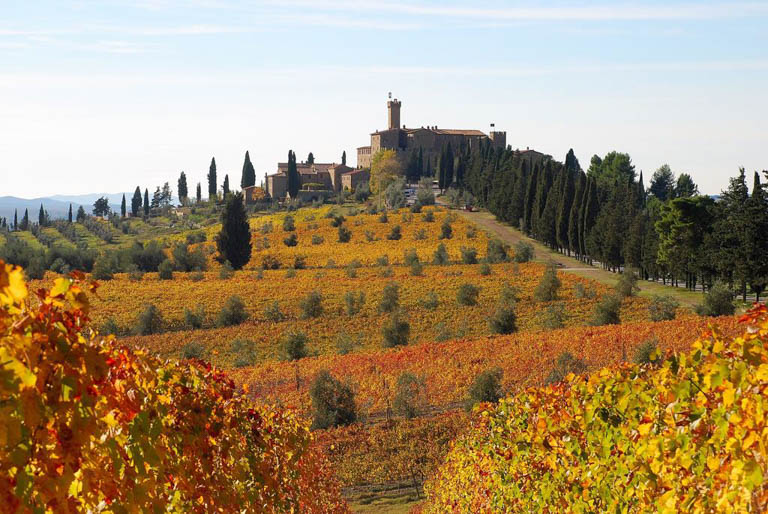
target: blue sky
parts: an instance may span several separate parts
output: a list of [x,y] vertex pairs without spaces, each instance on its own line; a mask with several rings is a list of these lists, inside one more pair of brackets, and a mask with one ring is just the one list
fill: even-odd
[[293,149],[302,160],[311,150],[319,161],[338,161],[344,149],[354,164],[356,147],[369,144],[369,133],[386,125],[386,96],[389,91],[403,101],[402,122],[409,126],[487,129],[493,121],[513,147],[532,147],[561,159],[571,146],[585,168],[591,155],[617,150],[629,153],[646,177],[665,162],[677,173],[689,172],[705,193],[718,193],[742,165],[750,171],[768,169],[768,2],[512,2],[358,1],[98,0],[63,1],[3,0],[0,6],[0,193],[26,197],[135,189],[137,184],[151,189],[185,170],[192,185],[204,181],[211,155],[233,183],[239,183],[244,151],[249,150],[259,178]]

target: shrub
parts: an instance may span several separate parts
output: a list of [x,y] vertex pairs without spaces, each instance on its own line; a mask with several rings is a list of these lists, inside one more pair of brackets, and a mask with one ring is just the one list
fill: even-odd
[[366,230],[364,233],[364,234],[366,238],[367,242],[372,242],[376,240],[375,234],[370,230]]
[[460,286],[457,292],[457,301],[459,305],[468,306],[473,306],[477,304],[480,289],[476,286],[469,283],[465,283]]
[[430,291],[425,297],[420,300],[420,306],[426,309],[431,310],[435,310],[439,305],[439,299],[437,295],[434,291]]
[[400,225],[394,225],[391,230],[387,237],[388,240],[400,240],[402,237],[401,229]]
[[338,355],[346,355],[352,352],[355,346],[359,346],[362,342],[358,339],[355,339],[343,332],[338,334],[336,341],[336,347]]
[[205,310],[203,304],[198,304],[194,310],[187,308],[184,309],[184,322],[186,327],[193,330],[202,328],[205,322]]
[[309,391],[312,404],[313,418],[312,428],[323,429],[354,423],[357,419],[354,393],[350,387],[336,379],[326,370],[322,370],[315,377]]
[[561,286],[561,282],[557,276],[555,265],[550,263],[547,267],[541,279],[534,292],[534,299],[539,302],[547,302],[556,300],[558,291]]
[[435,205],[435,198],[434,193],[432,187],[432,178],[426,177],[420,180],[419,186],[416,194],[417,200],[417,204],[422,205]]
[[574,293],[574,297],[580,299],[591,299],[596,297],[595,291],[590,287],[585,287],[583,283],[579,282],[574,285],[573,289]]
[[283,239],[284,245],[289,247],[293,247],[297,246],[298,242],[298,238],[296,234],[292,232],[289,236]]
[[557,358],[551,371],[545,380],[545,384],[549,385],[554,383],[561,382],[569,373],[580,374],[585,372],[587,367],[585,363],[582,359],[577,358],[569,352],[562,352]]
[[492,269],[490,265],[486,262],[485,262],[480,265],[480,269],[479,271],[482,276],[488,276],[492,274]]
[[621,274],[615,286],[616,294],[621,298],[633,296],[639,291],[639,287],[637,285],[637,277],[633,269],[627,268]]
[[92,273],[93,279],[104,281],[113,279],[114,267],[114,257],[105,253],[99,256],[94,263]]
[[441,226],[441,233],[439,237],[441,239],[450,239],[452,236],[452,228],[450,222],[448,218],[445,218]]
[[378,266],[388,266],[389,264],[389,259],[388,255],[382,255],[377,258],[376,262]]
[[288,215],[284,218],[283,223],[283,231],[286,232],[291,232],[295,231],[295,222],[293,217],[294,216]]
[[433,264],[438,265],[445,265],[449,263],[449,256],[445,246],[443,243],[440,243],[434,253],[433,258]]
[[254,349],[254,345],[253,341],[242,339],[235,339],[230,342],[230,352],[234,354],[234,368],[241,368],[253,365],[256,361],[256,357]]
[[477,257],[477,249],[470,247],[465,247],[461,247],[462,262],[465,264],[475,264],[478,262]]
[[322,304],[323,298],[320,292],[315,290],[309,293],[299,304],[301,312],[302,319],[308,319],[318,317],[322,315],[324,310]]
[[508,247],[501,241],[497,239],[489,239],[487,243],[486,258],[486,262],[492,263],[508,262]]
[[387,223],[388,221],[388,217],[386,212],[382,212],[382,213],[379,217],[378,221],[381,223]]
[[360,291],[356,293],[352,291],[347,291],[344,296],[344,299],[346,310],[347,315],[352,316],[359,313],[362,309],[365,302],[365,296],[364,292]]
[[564,305],[560,304],[552,304],[544,311],[542,323],[542,327],[547,330],[554,330],[563,328],[566,316]]
[[134,331],[139,335],[148,335],[161,333],[164,328],[164,320],[158,308],[153,304],[148,304],[137,318]]
[[200,231],[196,232],[186,233],[186,243],[190,245],[198,243],[205,242],[207,239],[205,232]]
[[183,272],[188,272],[196,270],[203,270],[207,269],[207,259],[201,248],[191,252],[187,244],[177,244],[174,248],[172,253],[174,264],[174,269]]
[[422,209],[422,205],[417,201],[410,207],[410,212],[415,214],[416,213],[421,213]]
[[222,265],[219,271],[219,278],[225,280],[230,279],[234,276],[235,272],[231,265],[229,261],[225,261]]
[[407,419],[412,419],[419,415],[426,406],[426,388],[424,380],[411,373],[404,372],[398,377],[395,389],[395,395],[393,405],[395,413],[402,416]]
[[306,345],[308,341],[308,337],[302,332],[290,332],[284,335],[281,339],[281,352],[283,360],[293,361],[301,359],[307,356]]
[[393,276],[393,269],[391,266],[387,266],[382,269],[380,273],[380,276],[385,278],[389,278]]
[[465,407],[469,411],[475,405],[479,403],[496,403],[503,395],[501,380],[503,375],[501,368],[492,368],[484,371],[477,375],[469,389]]
[[654,295],[649,306],[649,314],[652,321],[662,321],[675,319],[676,315],[676,310],[679,306],[679,304],[672,296],[666,295]]
[[378,313],[385,313],[392,312],[398,308],[399,304],[399,285],[395,282],[389,282],[383,289],[378,306]]
[[415,249],[410,249],[405,250],[404,255],[404,263],[406,266],[410,266],[416,263],[420,262],[418,255]]
[[466,237],[469,239],[473,239],[475,238],[477,234],[477,230],[475,226],[473,225],[469,225],[466,230]]
[[239,296],[233,295],[226,300],[225,304],[219,312],[217,318],[217,326],[221,327],[238,325],[246,321],[249,316],[245,308],[245,305],[243,301]]
[[158,268],[159,278],[162,280],[169,280],[173,279],[173,266],[170,260],[166,259],[161,263]]
[[264,270],[276,270],[280,268],[281,264],[279,260],[274,256],[270,255],[266,255],[262,257],[262,263],[261,268]]
[[288,279],[293,278],[296,276],[296,270],[292,268],[286,270],[285,277],[286,278]]
[[348,278],[356,278],[357,276],[357,268],[351,265],[347,265],[345,272]]
[[489,322],[489,327],[491,332],[495,334],[511,334],[517,331],[517,320],[515,308],[515,304],[511,302],[507,302],[501,301]]
[[657,351],[658,345],[658,341],[655,337],[645,341],[635,349],[633,362],[637,364],[649,364],[655,362],[659,362],[660,355]]
[[191,341],[186,343],[182,346],[181,353],[181,358],[186,360],[193,359],[203,359],[205,352],[205,348],[200,342]]
[[324,240],[324,238],[318,234],[314,234],[311,239],[311,244],[314,245],[319,245],[323,244]]
[[405,346],[408,344],[410,333],[410,326],[408,322],[402,318],[398,312],[394,312],[386,323],[382,326],[383,346],[389,348],[400,346]]
[[426,231],[423,229],[419,229],[414,235],[414,239],[417,240],[426,240],[427,236]]
[[189,278],[191,281],[196,282],[204,280],[205,276],[203,272],[201,271],[196,271],[189,274]]
[[434,214],[432,210],[427,210],[422,216],[422,221],[431,223],[435,221],[435,219]]
[[331,226],[335,228],[341,226],[346,220],[344,216],[342,215],[334,215],[331,220]]
[[364,182],[355,188],[354,195],[355,201],[359,202],[363,202],[367,200],[370,195],[370,190],[368,182]]
[[593,318],[589,324],[593,326],[599,326],[620,323],[620,312],[621,302],[615,295],[605,295],[595,307]]
[[279,303],[276,299],[273,303],[267,306],[264,311],[264,316],[266,320],[274,322],[278,322],[283,321],[286,317],[280,309]]
[[99,333],[103,335],[119,335],[120,329],[117,323],[114,318],[110,317],[101,325],[99,329]]
[[352,234],[350,230],[343,226],[338,227],[338,241],[341,243],[346,243],[350,241],[351,239]]
[[523,263],[531,261],[534,257],[535,253],[534,248],[531,244],[525,241],[521,240],[516,243],[514,247],[514,261],[518,263]]
[[434,328],[435,332],[435,336],[434,340],[437,342],[442,342],[447,341],[453,339],[453,335],[449,327],[443,322],[438,322]]
[[273,232],[273,222],[269,221],[260,226],[259,231],[264,235]]
[[419,276],[417,277],[423,276],[423,266],[420,261],[416,261],[411,264],[410,268],[410,272],[412,276]]
[[712,317],[724,315],[733,315],[735,311],[732,292],[728,286],[720,282],[716,282],[705,296],[702,304],[696,307],[696,311],[699,315]]

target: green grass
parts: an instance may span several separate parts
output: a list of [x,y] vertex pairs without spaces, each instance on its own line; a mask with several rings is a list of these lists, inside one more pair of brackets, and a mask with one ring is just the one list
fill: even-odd
[[425,498],[418,499],[413,488],[402,489],[371,491],[353,493],[347,497],[348,504],[354,513],[367,514],[381,513],[398,514],[404,514],[410,512],[412,508],[419,504]]
[[19,231],[14,233],[14,236],[28,244],[32,249],[39,252],[44,251],[48,248],[40,243],[36,237],[29,231]]

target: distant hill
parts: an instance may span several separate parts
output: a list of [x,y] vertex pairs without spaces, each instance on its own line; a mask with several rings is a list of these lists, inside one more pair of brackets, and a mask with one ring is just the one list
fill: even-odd
[[[11,223],[16,209],[20,220],[25,209],[29,209],[30,220],[37,221],[41,203],[53,219],[66,218],[70,203],[72,204],[74,215],[81,204],[86,211],[90,213],[94,202],[103,195],[108,198],[112,209],[119,212],[123,193],[94,193],[79,195],[55,195],[48,197],[44,197],[28,199],[10,196],[0,197],[0,217],[6,217]],[[132,193],[125,193],[129,209]]]

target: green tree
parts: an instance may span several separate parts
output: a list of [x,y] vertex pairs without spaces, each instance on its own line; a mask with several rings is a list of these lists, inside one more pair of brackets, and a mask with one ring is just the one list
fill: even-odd
[[343,151],[341,159],[341,164],[344,166],[346,166],[347,157],[346,155],[346,151]]
[[287,187],[288,193],[291,198],[296,198],[301,185],[300,180],[300,176],[297,169],[295,153],[291,150],[289,150],[288,160],[287,183]]
[[217,196],[217,175],[215,158],[212,158],[207,177],[208,181],[208,188],[209,200],[216,200]]
[[182,171],[178,180],[177,186],[178,196],[179,202],[183,205],[188,202],[188,190],[187,179],[184,171]]
[[313,381],[309,391],[312,405],[313,419],[312,427],[318,429],[325,429],[342,425],[348,425],[355,422],[357,418],[354,392],[350,387],[336,379],[326,370],[321,370]]
[[139,217],[142,206],[142,196],[139,185],[137,186],[134,192],[131,203],[131,213],[133,217]]
[[121,204],[121,217],[126,217],[127,212],[127,208],[125,194],[123,194]]
[[660,200],[665,201],[673,198],[675,194],[675,179],[669,165],[665,164],[656,170],[652,176],[649,189],[649,192]]
[[256,178],[255,175],[255,170],[252,164],[250,158],[249,153],[250,152],[246,151],[242,172],[241,183],[241,189],[255,185]]
[[690,175],[686,173],[683,173],[679,175],[674,191],[674,195],[677,197],[691,197],[699,194],[698,187],[693,181]]
[[46,225],[46,214],[42,202],[41,204],[38,216],[38,224],[41,228],[42,227]]
[[312,165],[313,165],[315,160],[312,152],[309,152],[308,156],[307,157],[306,163],[311,166]]
[[149,216],[150,210],[150,206],[148,193],[148,189],[146,187],[145,189],[143,203],[144,217]]
[[21,229],[22,231],[26,231],[30,229],[29,216],[28,209],[25,209],[25,211],[21,224]]
[[237,193],[228,197],[222,214],[222,228],[216,240],[217,247],[222,261],[229,261],[233,269],[239,270],[250,261],[252,248],[250,228],[245,210],[242,193]]
[[202,183],[198,182],[196,188],[196,203],[199,204],[202,202],[202,195],[201,188],[201,184]]
[[101,217],[106,216],[110,213],[111,209],[109,205],[108,199],[105,197],[101,197],[94,202],[93,211],[94,216],[97,216]]
[[[72,205],[70,202],[69,206],[68,215],[68,223],[72,223],[73,219]],[[15,211],[14,220],[14,228],[15,230],[16,220],[16,213]]]
[[225,174],[225,176],[222,188],[223,190],[223,196],[226,197],[230,194],[230,188],[229,183],[228,174]]
[[86,216],[86,213],[84,208],[81,204],[78,209],[76,216],[76,221],[81,223],[85,220]]

